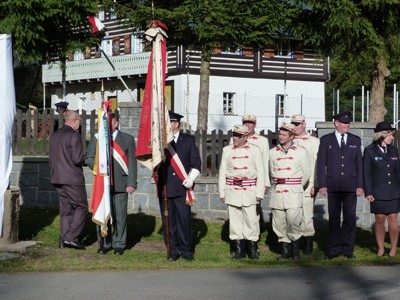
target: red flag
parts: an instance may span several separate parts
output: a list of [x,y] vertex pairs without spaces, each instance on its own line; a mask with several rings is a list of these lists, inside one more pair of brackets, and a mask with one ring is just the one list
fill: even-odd
[[93,169],[94,177],[91,200],[90,206],[92,210],[92,221],[101,226],[101,233],[104,238],[107,234],[107,224],[111,217],[110,179],[110,141],[108,119],[107,114],[107,110],[104,108],[98,110],[98,129],[96,151],[95,164]]
[[102,30],[105,26],[98,18],[93,16],[89,16],[88,19],[88,20],[92,27],[92,34],[96,33]]
[[168,112],[165,102],[165,97],[164,92],[165,88],[166,66],[166,32],[162,29],[167,27],[159,21],[153,21],[152,26],[145,33],[146,38],[153,43],[152,51],[149,62],[141,113],[136,152],[136,156],[137,160],[152,171],[161,163],[164,158],[164,149],[167,149],[169,142],[173,140],[173,136],[170,124]]

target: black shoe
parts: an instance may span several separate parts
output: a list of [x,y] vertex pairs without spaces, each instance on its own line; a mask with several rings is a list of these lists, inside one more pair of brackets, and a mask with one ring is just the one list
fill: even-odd
[[64,241],[64,247],[74,248],[75,249],[84,250],[85,248],[85,246],[79,242],[69,241]]
[[313,249],[313,237],[305,237],[305,244],[304,248],[303,253],[308,256],[312,255]]
[[282,242],[282,252],[280,256],[276,258],[278,259],[276,260],[284,260],[289,258],[292,257],[292,244],[290,243]]
[[181,257],[187,261],[193,261],[194,259],[193,255],[189,255],[185,256],[183,256]]
[[257,244],[257,242],[253,241],[247,240],[247,254],[250,259],[257,260],[259,259],[259,254],[257,250],[258,249]]
[[325,260],[331,260],[339,256],[337,255],[326,255],[325,258]]
[[171,262],[176,261],[180,258],[179,254],[178,256],[169,256],[167,260]]
[[343,255],[348,259],[356,259],[356,257],[352,254],[348,254],[350,255]]
[[120,256],[124,254],[124,250],[121,248],[115,248],[114,250],[114,254],[118,256]]
[[235,254],[230,258],[235,259],[240,259],[245,257],[246,255],[246,247],[245,240],[237,240],[235,241],[236,245],[236,247]]
[[293,260],[297,260],[300,259],[300,249],[299,242],[300,240],[299,239],[295,241],[292,241],[292,258]]
[[104,255],[110,251],[111,249],[112,251],[112,247],[101,247],[103,248],[99,248],[97,251],[98,254],[100,254]]
[[58,247],[61,249],[62,248],[64,248],[65,244],[64,246],[64,241],[59,241]]

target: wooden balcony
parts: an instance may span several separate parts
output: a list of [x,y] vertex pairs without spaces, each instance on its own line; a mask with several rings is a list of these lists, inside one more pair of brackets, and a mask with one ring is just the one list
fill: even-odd
[[[299,59],[288,57],[269,57],[263,52],[254,50],[253,55],[245,55],[228,53],[212,54],[210,66],[212,76],[282,79],[292,80],[315,81],[327,81],[329,78],[329,66],[324,60],[317,58],[312,49],[305,49],[303,57]],[[66,69],[66,79],[67,83],[116,78],[117,74],[113,70],[106,58],[92,58],[75,61],[68,61]],[[201,59],[199,51],[188,51],[181,47],[177,47],[176,51],[168,51],[167,71],[169,75],[183,74],[188,72],[191,74],[200,74],[200,69]],[[150,56],[149,51],[144,53],[130,54],[109,57],[116,69],[119,75],[124,77],[144,75],[147,73],[147,68]],[[42,83],[59,84],[62,80],[62,76],[60,65],[56,63],[43,65],[42,69],[43,73],[42,78]]]
[[[96,80],[104,78],[115,78],[117,76],[110,64],[105,57],[100,58],[94,58],[75,61],[66,61],[66,82],[72,82],[87,81]],[[147,68],[150,56],[150,52],[108,57],[120,76],[133,76],[147,73]],[[58,83],[62,82],[62,74],[59,63],[48,64],[42,66],[42,83]]]

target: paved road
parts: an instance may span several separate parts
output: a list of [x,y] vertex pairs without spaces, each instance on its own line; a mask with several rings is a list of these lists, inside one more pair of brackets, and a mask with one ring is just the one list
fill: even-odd
[[43,299],[110,299],[114,300],[127,299],[224,299],[234,300],[282,299],[326,299],[400,299],[400,266],[370,267],[353,267],[306,268],[260,269],[223,269],[193,270],[127,271],[85,272],[29,273],[0,273],[0,299],[36,300]]

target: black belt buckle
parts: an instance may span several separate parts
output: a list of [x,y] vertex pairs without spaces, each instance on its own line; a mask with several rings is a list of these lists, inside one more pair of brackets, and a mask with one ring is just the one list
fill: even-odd
[[242,180],[233,180],[233,184],[237,186],[242,187]]

